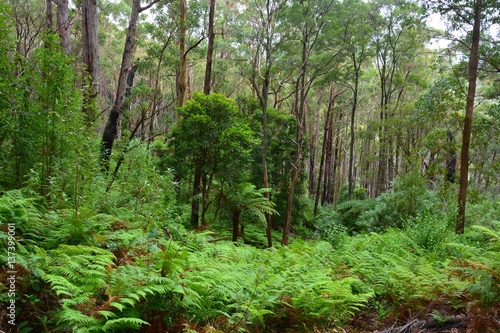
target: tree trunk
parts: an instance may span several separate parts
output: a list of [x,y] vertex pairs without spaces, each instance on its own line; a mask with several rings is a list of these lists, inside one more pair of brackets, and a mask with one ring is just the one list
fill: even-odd
[[351,114],[350,129],[350,138],[349,159],[348,182],[348,197],[350,201],[352,198],[355,185],[355,181],[353,172],[354,164],[354,151],[355,131],[354,127],[355,121],[355,115],[357,107],[358,99],[358,89],[359,83],[360,65],[362,64],[357,65],[355,53],[352,56],[355,71],[354,76],[355,74],[353,93],[353,102]]
[[58,30],[61,40],[61,45],[67,54],[71,54],[72,47],[71,46],[70,25],[68,4],[68,0],[56,0],[57,8],[57,12]]
[[455,183],[456,179],[456,155],[454,149],[454,141],[455,139],[453,134],[451,131],[447,131],[447,136],[449,144],[448,151],[447,161],[446,162],[447,166],[446,181],[450,182],[451,183]]
[[476,89],[478,62],[478,54],[480,34],[480,29],[482,5],[482,0],[476,0],[474,4],[474,20],[471,43],[471,48],[469,58],[469,71],[468,75],[469,83],[466,105],[466,109],[463,132],[463,136],[461,154],[460,183],[458,199],[458,210],[456,220],[456,234],[464,234],[466,204],[468,181],[469,152],[472,127],[472,122]]
[[205,77],[204,82],[204,94],[210,94],[211,86],[212,59],[214,48],[214,41],[215,37],[214,28],[215,0],[210,0],[209,5],[208,40],[207,58],[206,65]]
[[[303,131],[306,125],[305,122],[305,98],[306,100],[305,87],[306,63],[305,57],[303,54],[303,64],[299,80],[300,86],[299,90],[299,84],[297,84],[297,93],[300,89],[300,94],[296,93],[296,100],[297,102],[295,108],[296,109],[295,114],[297,122],[296,143],[295,142],[296,147],[295,152],[294,161],[291,172],[291,179],[288,191],[285,221],[282,237],[282,245],[288,245],[288,239],[291,229],[291,223],[294,193],[295,187],[300,175],[303,161],[302,155]],[[305,54],[305,44],[303,51]]]
[[95,117],[94,113],[95,109],[94,105],[97,98],[98,92],[97,82],[98,82],[98,28],[98,21],[97,0],[82,0],[82,48],[84,68],[84,72],[86,77],[84,85],[89,87],[85,89],[84,95],[83,112],[85,113],[87,120],[87,126],[91,124]]
[[[262,154],[263,182],[264,188],[269,188],[268,166],[267,164],[268,142],[268,121],[267,112],[269,92],[270,76],[270,67],[269,65],[265,72],[264,83],[262,89],[262,95],[261,104],[263,115],[263,131]],[[266,231],[266,235],[268,243],[268,247],[272,247],[272,220],[270,214],[266,214],[266,220],[267,226]],[[268,191],[264,194],[268,201],[272,200]]]
[[[333,115],[331,115],[328,124],[327,132],[325,142],[326,140],[325,147],[326,145],[325,158],[325,172],[324,170],[325,177],[321,202],[321,205],[324,205],[326,203],[330,203],[329,198],[330,200],[330,189],[333,182],[332,175],[332,171],[334,162],[333,143],[333,125],[334,121],[333,119]],[[337,114],[335,114],[335,119],[337,119]]]
[[327,147],[330,142],[331,145],[331,140],[328,140],[329,129],[331,129],[331,121],[333,104],[335,99],[334,94],[335,88],[332,83],[330,90],[329,101],[327,109],[326,117],[324,125],[324,129],[322,149],[320,160],[320,163],[318,176],[317,185],[315,193],[315,199],[313,215],[316,216],[318,212],[318,208],[319,204],[321,191],[320,190],[323,173],[325,173],[325,179],[324,184],[327,180],[327,171],[323,172],[324,165],[325,160],[325,156],[327,152]]
[[155,120],[157,116],[157,109],[159,109],[158,104],[160,104],[158,101],[158,96],[160,92],[159,90],[160,74],[160,67],[163,59],[164,53],[171,39],[172,35],[170,35],[167,41],[162,48],[158,61],[156,72],[155,81],[155,85],[152,106],[151,104],[151,109],[149,123],[149,143],[153,142],[154,134],[154,130]]
[[[316,114],[316,118],[314,122],[314,131],[311,127],[311,132],[313,132],[310,144],[309,168],[309,181],[308,185],[309,195],[314,196],[316,188],[316,175],[315,171],[316,165],[316,154],[318,137],[319,133],[320,113],[320,101],[318,101],[318,105]],[[313,123],[311,120],[311,126]]]
[[115,101],[108,118],[108,120],[102,136],[101,157],[102,168],[107,172],[109,169],[109,160],[115,139],[116,139],[118,123],[119,118],[123,111],[124,102],[127,88],[127,79],[129,70],[131,69],[133,52],[136,40],[136,31],[138,18],[141,11],[140,0],[134,0],[132,6],[132,11],[127,32],[118,82]]
[[185,44],[186,34],[186,15],[187,7],[186,0],[180,0],[180,13],[179,36],[179,48],[180,64],[178,84],[177,90],[178,90],[177,106],[182,107],[186,100],[187,84],[188,86],[187,79],[188,79],[187,74],[186,46]]
[[193,193],[191,209],[191,223],[193,228],[197,228],[199,224],[199,199],[201,180],[202,176],[201,171],[199,168],[195,168],[194,175],[193,189]]
[[53,15],[52,4],[52,0],[46,0],[46,32],[50,33],[52,32],[53,22]]
[[237,209],[233,209],[232,214],[232,223],[233,227],[232,234],[232,241],[235,242],[236,242],[238,238],[239,228],[239,224],[240,211]]

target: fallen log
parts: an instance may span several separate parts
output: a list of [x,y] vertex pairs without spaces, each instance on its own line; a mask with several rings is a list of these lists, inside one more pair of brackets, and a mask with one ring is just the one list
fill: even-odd
[[444,330],[448,330],[452,328],[466,328],[467,322],[467,318],[463,317],[452,317],[439,320],[432,318],[425,320],[413,320],[404,325],[394,328],[390,328],[377,333],[414,333],[435,332],[439,332]]

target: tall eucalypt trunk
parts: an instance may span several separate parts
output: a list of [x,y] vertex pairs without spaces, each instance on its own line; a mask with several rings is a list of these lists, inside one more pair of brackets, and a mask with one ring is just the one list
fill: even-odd
[[464,234],[466,204],[468,181],[469,151],[471,136],[472,124],[476,87],[478,63],[478,56],[480,33],[481,14],[482,6],[482,0],[476,0],[474,3],[474,21],[472,33],[471,46],[469,58],[468,75],[469,82],[466,106],[461,154],[460,179],[460,183],[458,199],[458,210],[456,220],[456,234]]
[[214,48],[214,41],[215,37],[214,28],[215,1],[215,0],[209,0],[209,16],[208,39],[208,45],[207,54],[206,67],[204,83],[204,94],[209,95],[211,88],[211,82],[212,60]]
[[[57,5],[57,15],[58,29],[61,40],[61,45],[67,54],[71,54],[72,46],[71,48],[71,43],[70,28],[71,22],[69,19],[69,13],[68,0],[53,0]],[[97,27],[97,22],[96,25]]]
[[115,101],[110,112],[102,137],[101,154],[101,166],[104,172],[109,172],[109,160],[117,133],[118,120],[123,110],[124,102],[126,93],[128,73],[132,66],[132,57],[136,39],[135,35],[136,31],[138,18],[140,13],[156,4],[159,0],[152,1],[148,5],[141,7],[141,0],[133,0],[132,7],[132,11],[127,32],[120,70]]
[[180,65],[177,92],[177,106],[179,107],[183,106],[186,100],[188,81],[187,76],[186,43],[186,19],[187,5],[186,0],[180,0],[180,11],[179,34],[179,47]]
[[[82,0],[82,51],[84,68],[85,84],[87,87],[84,92],[84,100],[83,111],[86,116],[88,127],[94,121],[94,106],[98,93],[97,84],[99,72],[98,61],[98,19],[97,0]],[[64,20],[64,15],[60,14],[58,9],[58,19]],[[71,45],[66,45],[70,41],[62,41],[69,49]],[[60,28],[61,37],[65,33],[64,29]],[[62,7],[65,0],[60,0]],[[67,0],[65,5],[67,6]]]

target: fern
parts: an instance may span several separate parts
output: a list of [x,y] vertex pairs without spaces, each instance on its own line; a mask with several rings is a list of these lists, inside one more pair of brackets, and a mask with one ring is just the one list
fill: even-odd
[[458,277],[465,277],[471,282],[468,286],[468,290],[472,293],[478,295],[483,302],[487,304],[498,301],[500,294],[500,260],[498,254],[500,247],[500,222],[492,222],[492,227],[481,226],[477,225],[470,227],[473,229],[479,231],[488,239],[489,243],[486,249],[482,249],[470,245],[455,243],[446,244],[453,249],[458,249],[463,254],[462,258],[456,259],[450,262],[450,268],[455,272]]

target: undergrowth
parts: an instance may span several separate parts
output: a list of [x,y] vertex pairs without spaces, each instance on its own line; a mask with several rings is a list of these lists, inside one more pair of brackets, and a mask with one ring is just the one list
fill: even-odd
[[[0,199],[0,215],[2,222],[1,243],[8,244],[7,224],[16,224],[16,267],[19,288],[16,293],[17,321],[27,331],[75,332],[188,331],[190,327],[211,327],[223,332],[264,331],[311,331],[315,326],[327,330],[346,325],[355,315],[374,308],[380,320],[404,308],[418,312],[433,302],[439,301],[458,309],[467,307],[467,300],[473,298],[486,306],[496,303],[500,295],[498,254],[500,239],[498,222],[494,221],[469,228],[463,237],[455,236],[442,215],[426,212],[406,220],[403,228],[348,237],[337,213],[325,211],[313,220],[322,240],[306,241],[297,236],[291,246],[263,249],[241,242],[233,243],[210,231],[196,233],[186,232],[175,220],[184,218],[175,214],[183,209],[156,209],[155,203],[171,199],[168,191],[154,195],[147,188],[148,179],[131,179],[127,189],[123,189],[107,201],[115,207],[93,212],[82,205],[78,213],[68,207],[46,209],[38,204],[39,200],[19,191],[6,192]],[[0,253],[2,268],[0,278],[6,286],[7,246],[3,246]],[[255,226],[248,229],[247,234],[257,242],[259,229]],[[3,286],[1,301],[4,306],[8,300]],[[145,206],[151,211],[147,216],[140,210]]]

